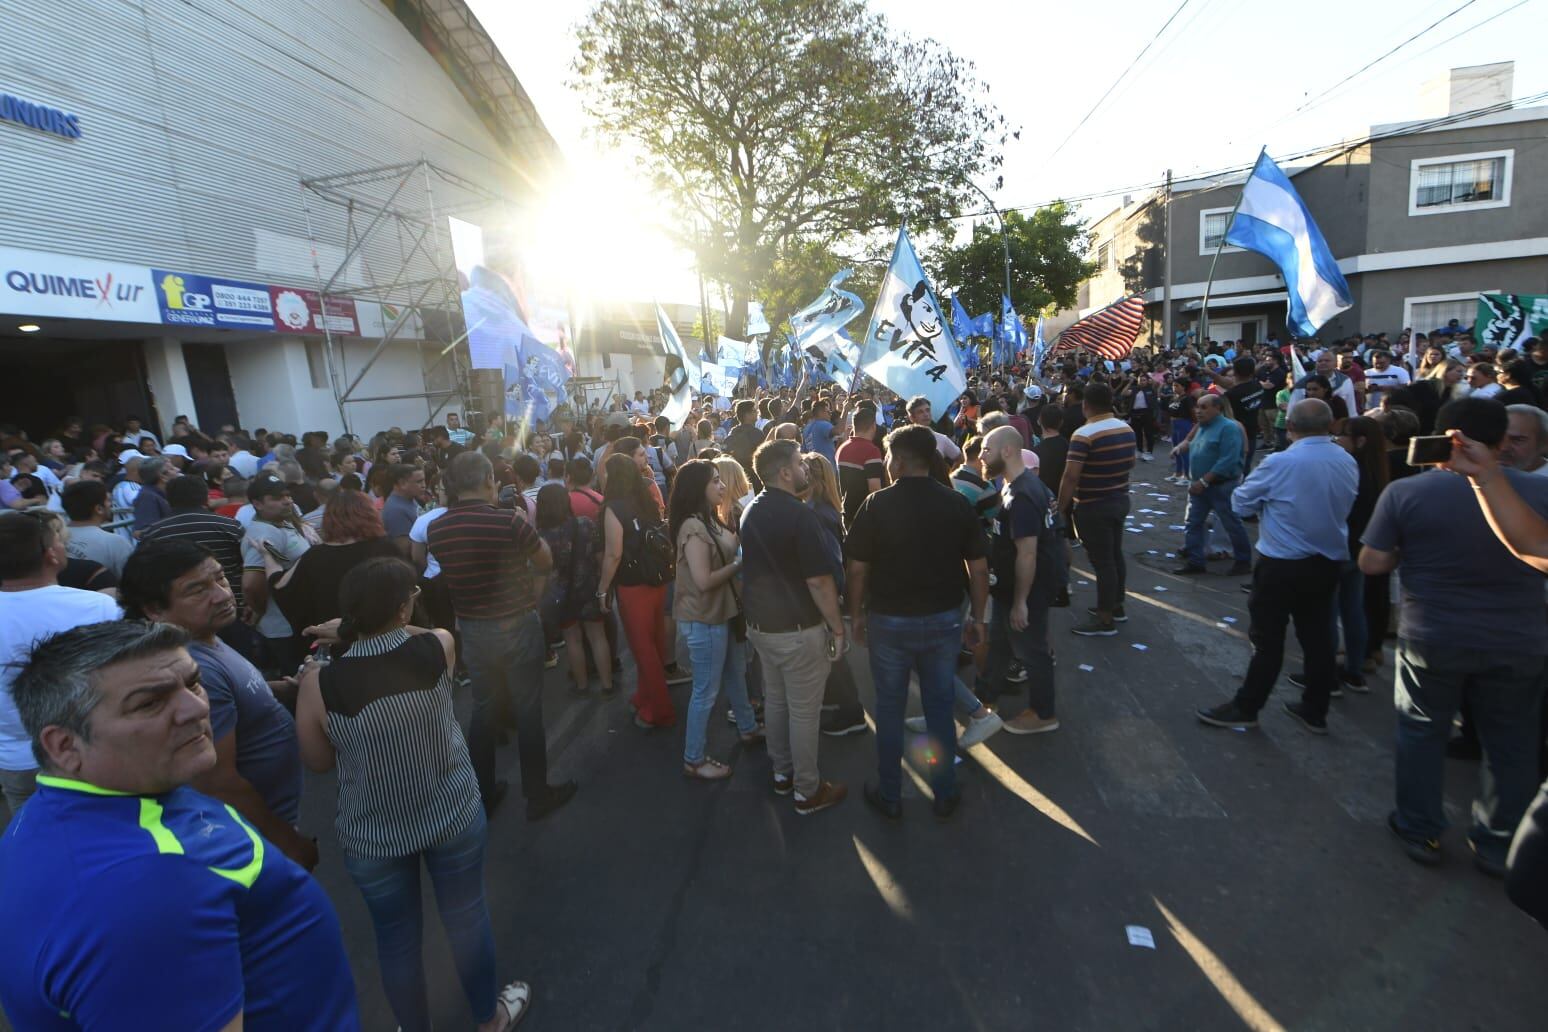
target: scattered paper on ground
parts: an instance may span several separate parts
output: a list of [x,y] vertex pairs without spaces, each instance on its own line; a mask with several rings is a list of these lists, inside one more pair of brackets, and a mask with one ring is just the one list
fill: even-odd
[[1087,664],[1080,664],[1079,669],[1084,672],[1094,672],[1094,666]]
[[1134,649],[1140,651],[1148,651],[1148,645],[1140,643],[1134,643],[1130,646]]
[[1156,948],[1153,933],[1146,927],[1129,924],[1126,928],[1127,939],[1130,945],[1154,950]]

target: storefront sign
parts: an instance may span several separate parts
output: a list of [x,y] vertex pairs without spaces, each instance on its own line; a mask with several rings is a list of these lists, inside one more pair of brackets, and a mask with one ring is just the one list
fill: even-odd
[[81,135],[78,116],[53,107],[32,102],[8,93],[0,92],[0,120],[9,122],[68,139],[78,139]]
[[351,336],[359,336],[354,302],[349,299],[329,298],[325,309],[318,292],[296,288],[268,286],[277,329],[282,332],[320,334],[326,331]]
[[156,269],[152,270],[162,321],[170,325],[187,325],[249,330],[274,331],[277,327],[271,310],[270,289],[267,285],[247,283]]
[[159,324],[163,322],[149,268],[139,266],[0,247],[0,312],[21,315]]

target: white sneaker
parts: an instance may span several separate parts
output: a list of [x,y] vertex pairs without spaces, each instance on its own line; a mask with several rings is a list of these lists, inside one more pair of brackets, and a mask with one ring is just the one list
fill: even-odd
[[925,716],[921,716],[909,717],[905,719],[904,725],[907,730],[914,733],[927,733],[927,722]]
[[968,727],[959,737],[959,745],[965,749],[977,744],[981,743],[1003,729],[1004,723],[1001,717],[991,710],[988,714],[981,718],[971,718]]

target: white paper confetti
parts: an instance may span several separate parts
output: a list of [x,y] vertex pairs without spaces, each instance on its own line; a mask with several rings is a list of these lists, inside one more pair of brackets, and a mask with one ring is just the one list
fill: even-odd
[[1167,587],[1160,585],[1156,585],[1152,587],[1154,591],[1163,592],[1167,591],[1169,589]]
[[1154,528],[1155,524],[1148,522],[1143,522],[1140,524],[1141,528],[1150,529]]
[[1131,647],[1136,650],[1141,651],[1148,651],[1148,645],[1140,643],[1132,643]]
[[1183,525],[1169,525],[1168,529],[1175,531],[1185,531],[1187,526]]
[[1237,622],[1237,618],[1229,616],[1226,616],[1222,618],[1225,623],[1230,624],[1234,624]]
[[1156,946],[1153,934],[1150,929],[1142,926],[1128,925],[1126,929],[1127,940],[1130,945],[1155,950]]
[[1139,534],[1143,533],[1142,529],[1130,527],[1126,528],[1127,532],[1135,534]]
[[1095,668],[1091,665],[1087,664],[1080,664],[1079,669],[1084,672],[1093,672]]

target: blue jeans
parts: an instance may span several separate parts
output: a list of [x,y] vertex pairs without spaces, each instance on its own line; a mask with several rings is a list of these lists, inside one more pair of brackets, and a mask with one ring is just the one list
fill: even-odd
[[494,1017],[497,1008],[494,937],[484,894],[483,869],[488,826],[481,811],[469,826],[447,842],[407,856],[381,859],[345,856],[345,867],[364,898],[373,922],[383,989],[394,1015],[404,1032],[420,1032],[431,1028],[421,949],[423,928],[420,881],[421,856],[433,884],[438,909],[462,986],[475,1020],[481,1023]]
[[952,798],[957,792],[955,781],[956,728],[952,711],[955,694],[955,668],[962,641],[962,622],[959,610],[921,616],[893,616],[871,612],[867,620],[870,662],[876,697],[876,727],[880,793],[886,799],[896,801],[901,798],[903,726],[911,673],[917,674],[930,744],[930,784],[937,800]]
[[1472,825],[1469,836],[1481,855],[1503,863],[1513,835],[1536,791],[1539,723],[1544,656],[1478,649],[1399,639],[1395,701],[1397,725],[1395,759],[1397,823],[1405,831],[1428,838],[1438,838],[1447,825],[1443,807],[1445,752],[1455,714],[1464,697],[1486,757],[1479,771],[1480,789],[1472,807]]
[[483,799],[490,800],[495,783],[496,721],[506,706],[510,707],[515,723],[524,796],[539,797],[547,788],[546,740],[542,708],[543,664],[546,650],[541,621],[535,610],[509,618],[490,620],[458,618],[466,665],[472,681],[473,706],[468,735],[469,754]]
[[693,668],[693,686],[687,714],[685,730],[684,763],[696,765],[704,761],[708,722],[721,688],[725,688],[740,732],[745,734],[757,729],[756,717],[748,700],[746,678],[746,643],[736,641],[728,623],[712,624],[684,620],[679,625],[688,647]]
[[1240,480],[1234,478],[1208,485],[1201,494],[1190,494],[1185,522],[1185,556],[1190,566],[1201,567],[1205,566],[1206,524],[1211,510],[1215,513],[1231,542],[1234,561],[1239,562],[1250,562],[1252,552],[1250,538],[1242,521],[1231,508],[1231,497]]
[[1332,641],[1338,642],[1338,624],[1342,622],[1345,652],[1344,673],[1357,677],[1362,675],[1362,665],[1366,655],[1368,638],[1364,600],[1364,577],[1354,559],[1341,564],[1335,603],[1332,614],[1333,630]]
[[1194,424],[1191,420],[1181,419],[1172,419],[1171,424],[1171,442],[1173,446],[1172,458],[1175,475],[1186,476],[1188,472],[1188,453],[1179,451],[1178,447],[1192,429]]

